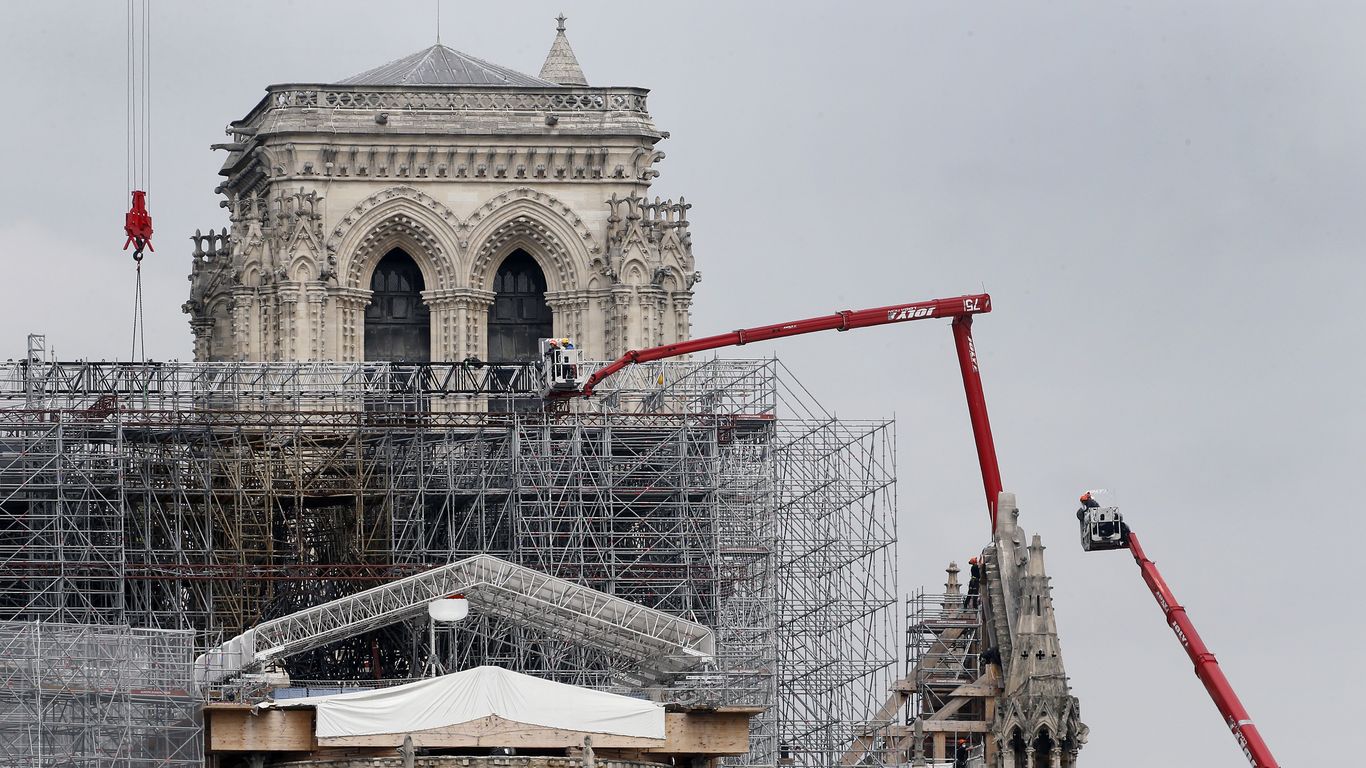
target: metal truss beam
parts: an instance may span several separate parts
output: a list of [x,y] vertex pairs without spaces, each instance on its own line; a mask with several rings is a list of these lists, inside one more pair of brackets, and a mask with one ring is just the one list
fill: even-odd
[[260,624],[196,659],[196,677],[202,682],[219,682],[272,661],[326,645],[327,643],[422,615],[431,601],[459,593],[470,599],[472,610],[486,612],[545,633],[556,639],[592,645],[615,656],[632,660],[642,682],[659,682],[714,660],[715,640],[713,632],[705,626],[488,555],[477,555]]

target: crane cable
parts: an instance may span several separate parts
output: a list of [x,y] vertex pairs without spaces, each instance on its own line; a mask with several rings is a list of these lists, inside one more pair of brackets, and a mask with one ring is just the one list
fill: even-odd
[[147,190],[150,186],[151,169],[150,154],[150,0],[126,0],[127,25],[126,30],[126,186],[131,189],[132,205],[125,217],[125,251],[132,245],[136,276],[134,299],[131,360],[145,362],[145,325],[143,319],[143,299],[141,266],[144,250],[154,250],[151,243],[152,223],[146,204]]

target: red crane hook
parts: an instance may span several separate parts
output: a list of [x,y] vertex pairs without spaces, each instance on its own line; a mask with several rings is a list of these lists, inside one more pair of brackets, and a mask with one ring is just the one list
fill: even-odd
[[123,249],[127,250],[130,245],[134,246],[133,258],[137,261],[141,261],[144,249],[154,251],[151,241],[153,230],[151,217],[146,206],[146,191],[134,190],[132,194],[132,205],[125,218],[125,231],[127,238]]

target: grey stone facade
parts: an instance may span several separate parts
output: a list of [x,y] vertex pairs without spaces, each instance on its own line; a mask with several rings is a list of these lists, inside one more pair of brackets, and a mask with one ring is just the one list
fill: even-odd
[[[383,360],[383,350],[365,349],[365,321],[376,264],[395,248],[410,256],[421,272],[421,300],[430,323],[430,360],[488,359],[488,316],[496,295],[493,279],[503,261],[518,250],[530,256],[544,275],[544,300],[553,315],[553,335],[575,337],[590,358],[611,358],[627,350],[688,338],[695,270],[685,203],[646,197],[664,154],[655,148],[663,137],[647,112],[645,88],[564,85],[514,72],[438,45],[336,84],[276,84],[246,117],[229,124],[220,192],[231,223],[224,231],[196,232],[188,312],[198,360]],[[545,74],[566,82],[585,80],[561,29],[547,60]]]

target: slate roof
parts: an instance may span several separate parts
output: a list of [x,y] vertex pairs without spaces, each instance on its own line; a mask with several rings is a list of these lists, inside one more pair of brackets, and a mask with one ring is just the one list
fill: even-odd
[[340,81],[339,85],[418,85],[559,87],[556,83],[527,75],[477,58],[438,43],[426,49]]

